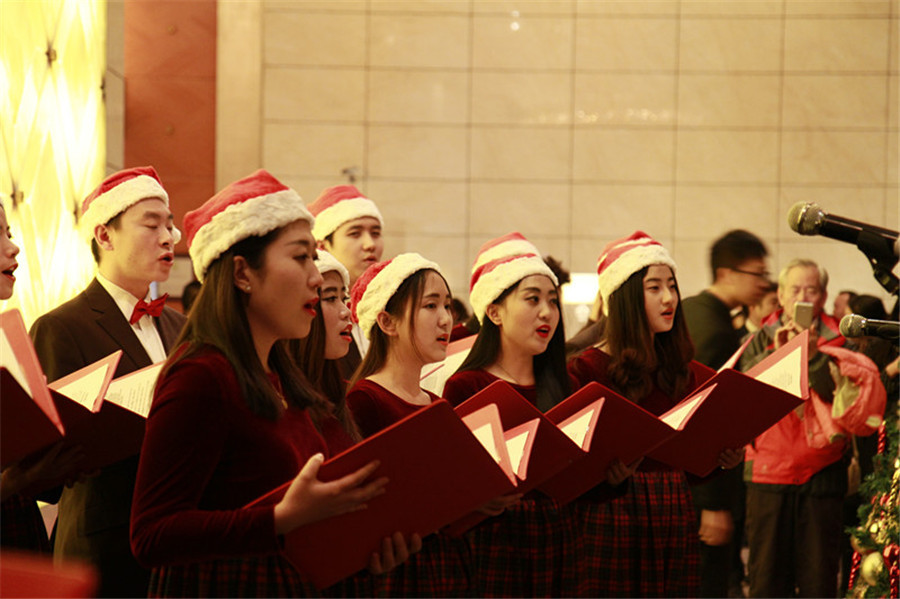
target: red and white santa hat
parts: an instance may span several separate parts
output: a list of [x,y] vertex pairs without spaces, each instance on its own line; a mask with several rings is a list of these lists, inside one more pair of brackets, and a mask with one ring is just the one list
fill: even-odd
[[485,263],[500,258],[512,255],[532,253],[540,255],[540,253],[536,246],[529,241],[519,232],[512,232],[488,241],[481,246],[472,268],[472,272]]
[[379,313],[385,310],[387,304],[405,280],[420,270],[431,269],[441,274],[439,266],[416,253],[403,253],[390,260],[374,264],[367,268],[354,284],[350,294],[350,307],[353,320],[358,323],[363,333],[370,339]]
[[629,236],[610,242],[604,249],[597,261],[597,270],[604,314],[608,315],[609,296],[617,289],[633,274],[648,266],[660,264],[669,266],[674,274],[676,270],[676,264],[667,250],[658,242],[642,231],[636,231]]
[[349,277],[349,273],[346,267],[331,254],[324,250],[318,248],[315,264],[319,271],[323,276],[329,272],[337,272],[341,277],[345,288],[349,290],[350,286]]
[[196,276],[202,282],[210,264],[224,252],[243,239],[253,236],[260,236],[298,220],[305,220],[313,226],[314,218],[308,211],[299,195],[265,170],[261,169],[251,175],[229,184],[197,209],[187,213],[183,220],[189,251]]
[[[115,217],[140,201],[153,198],[161,199],[168,208],[169,198],[155,169],[151,166],[131,168],[119,171],[105,178],[99,186],[86,197],[82,204],[80,227],[83,236],[89,240],[93,238],[95,227],[106,224]],[[181,233],[174,227],[172,233],[176,244],[181,238]]]
[[483,244],[474,263],[470,283],[470,301],[475,315],[482,323],[487,307],[494,301],[508,288],[530,275],[545,275],[557,286],[559,280],[540,255],[536,247],[519,233],[513,232]]
[[382,216],[374,202],[363,195],[354,185],[340,185],[327,188],[323,191],[316,200],[308,205],[308,209],[317,218],[313,234],[316,239],[320,241],[333,233],[343,224],[352,220],[363,217],[371,217],[376,219],[383,228],[384,224]]

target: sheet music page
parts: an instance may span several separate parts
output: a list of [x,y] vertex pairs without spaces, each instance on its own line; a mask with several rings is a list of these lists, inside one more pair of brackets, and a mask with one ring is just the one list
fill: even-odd
[[5,330],[0,329],[0,367],[6,368],[28,395],[33,398],[34,394],[30,387],[26,376],[13,351]]
[[669,412],[659,417],[659,419],[673,428],[679,428],[698,403],[703,400],[708,393],[700,393],[690,399],[685,401]]
[[160,362],[145,369],[136,372],[111,382],[108,388],[105,399],[138,414],[146,418],[149,414],[155,384],[164,362]]
[[58,392],[75,401],[90,410],[94,410],[94,405],[103,385],[108,368],[96,368],[87,375],[60,387],[52,387]]
[[525,479],[525,473],[521,472],[523,459],[525,455],[525,449],[530,431],[527,430],[506,440],[507,450],[514,470],[521,479]]
[[760,381],[781,389],[798,397],[802,397],[801,381],[802,363],[802,348],[798,346],[783,358],[766,370],[760,373],[756,374],[755,378]]
[[498,450],[494,443],[494,439],[492,427],[490,424],[485,424],[472,430],[472,433],[476,438],[485,448],[497,463],[499,464],[501,460]]
[[581,448],[587,452],[586,444],[590,430],[590,426],[596,407],[576,414],[560,423],[559,422],[558,428],[577,444]]

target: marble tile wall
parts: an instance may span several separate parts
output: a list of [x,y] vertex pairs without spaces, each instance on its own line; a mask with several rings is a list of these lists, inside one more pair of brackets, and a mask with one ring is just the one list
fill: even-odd
[[[605,242],[640,228],[668,244],[680,266],[679,279],[684,294],[696,293],[709,283],[706,261],[710,241],[731,228],[744,227],[760,235],[771,248],[773,270],[798,255],[820,260],[832,273],[832,294],[845,287],[881,294],[861,253],[851,245],[818,237],[800,237],[788,228],[785,215],[795,202],[815,201],[832,213],[898,230],[898,0],[659,0],[554,0],[278,1],[220,3],[220,30],[227,31],[228,13],[254,24],[241,36],[219,41],[220,51],[260,56],[258,64],[231,66],[219,61],[219,87],[259,92],[253,102],[218,100],[219,186],[262,165],[289,183],[309,202],[327,185],[347,182],[346,169],[355,173],[357,185],[380,205],[386,218],[386,254],[416,250],[443,264],[455,293],[466,296],[469,266],[479,246],[490,237],[518,229],[573,271],[591,271]],[[230,122],[240,131],[240,147],[259,148],[229,161],[220,158],[233,150]]]

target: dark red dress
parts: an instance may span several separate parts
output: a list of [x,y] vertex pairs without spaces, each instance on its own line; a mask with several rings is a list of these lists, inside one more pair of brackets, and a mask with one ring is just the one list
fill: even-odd
[[245,505],[294,477],[312,454],[328,450],[306,411],[290,407],[275,421],[254,415],[246,405],[229,361],[218,351],[208,347],[200,355],[176,363],[158,384],[148,419],[138,472],[131,519],[131,546],[138,561],[152,569],[149,596],[242,597],[308,596],[318,594],[279,553],[279,536],[275,532],[273,505],[242,509]]
[[[475,562],[475,572],[485,597],[578,597],[580,582],[578,573],[581,533],[575,510],[570,506],[562,506],[539,491],[529,493],[519,502],[500,515],[487,520],[470,531]],[[500,379],[483,370],[457,372],[448,379],[444,391],[445,398],[453,405],[458,405],[479,391]],[[510,385],[534,405],[536,401],[536,386]]]
[[[471,574],[471,548],[467,538],[454,538],[438,533],[424,538],[422,550],[405,562],[376,581],[376,597],[450,597],[479,596],[480,592]],[[347,403],[363,436],[367,437],[417,411],[423,406],[411,404],[374,382],[365,379],[356,383],[347,396]],[[436,395],[427,392],[433,401],[439,399]]]
[[[645,457],[634,476],[625,481],[627,493],[607,502],[578,501],[577,506],[581,513],[581,520],[586,529],[582,569],[588,586],[583,591],[589,596],[630,597],[697,597],[699,590],[699,556],[698,531],[686,476],[683,471],[674,470],[662,463]],[[599,349],[589,348],[569,363],[569,370],[581,387],[594,380],[609,387],[608,370],[610,357]],[[639,405],[657,416],[677,405],[681,398],[672,398],[655,388]],[[705,377],[706,368],[692,362],[692,376],[687,393],[693,390]]]

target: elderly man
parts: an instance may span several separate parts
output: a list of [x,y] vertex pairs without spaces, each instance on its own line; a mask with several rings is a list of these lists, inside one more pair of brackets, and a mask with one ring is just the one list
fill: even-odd
[[813,321],[809,328],[808,366],[809,400],[774,425],[747,447],[744,478],[747,483],[747,531],[749,550],[750,597],[836,597],[841,544],[847,541],[842,533],[842,506],[847,487],[847,451],[849,434],[866,435],[874,432],[884,411],[885,393],[876,367],[867,357],[842,347],[844,342],[835,319],[822,311],[827,298],[827,272],[812,261],[799,259],[789,263],[778,276],[778,298],[782,309],[770,315],[741,358],[741,368],[745,370],[804,330],[791,318],[797,301],[813,304]]

